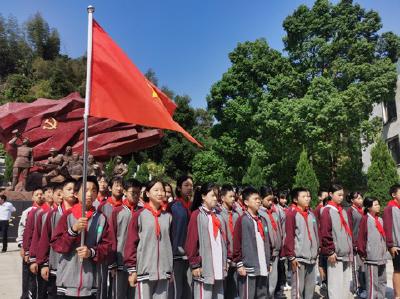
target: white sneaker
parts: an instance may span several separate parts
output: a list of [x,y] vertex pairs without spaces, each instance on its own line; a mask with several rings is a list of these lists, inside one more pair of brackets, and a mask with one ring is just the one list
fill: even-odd
[[288,291],[292,289],[291,286],[290,286],[286,283],[285,285],[280,288],[284,290],[284,291]]

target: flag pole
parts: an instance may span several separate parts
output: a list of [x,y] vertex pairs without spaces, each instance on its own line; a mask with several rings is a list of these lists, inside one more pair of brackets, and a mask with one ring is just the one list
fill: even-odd
[[[93,15],[95,8],[90,5],[87,7],[88,17],[88,29],[87,52],[87,68],[86,83],[85,104],[85,108],[83,117],[84,123],[84,132],[83,155],[83,172],[82,195],[82,217],[85,217],[86,213],[86,200],[87,186],[88,150],[88,121],[90,104],[91,88],[91,81],[92,49]],[[81,246],[83,246],[85,242],[85,229],[81,233]]]

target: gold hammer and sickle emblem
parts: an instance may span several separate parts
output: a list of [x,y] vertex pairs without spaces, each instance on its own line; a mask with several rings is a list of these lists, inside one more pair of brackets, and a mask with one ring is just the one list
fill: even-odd
[[52,116],[51,118],[45,119],[44,124],[42,128],[48,130],[53,130],[57,128],[58,123]]

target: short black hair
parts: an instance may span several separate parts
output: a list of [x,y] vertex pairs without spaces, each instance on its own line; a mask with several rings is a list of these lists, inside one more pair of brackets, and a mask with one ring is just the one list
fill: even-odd
[[249,187],[245,187],[242,191],[242,197],[243,201],[248,200],[252,194],[256,194],[259,195],[259,191],[255,188],[251,186],[247,186]]
[[319,197],[322,196],[323,191],[324,192],[328,193],[328,190],[326,189],[319,189],[317,196]]
[[58,183],[60,184],[55,184],[53,188],[53,192],[55,192],[57,190],[62,190],[64,186],[64,183]]
[[221,187],[220,191],[220,195],[221,197],[226,195],[227,193],[231,191],[235,193],[236,193],[232,185],[228,184],[223,184]]
[[147,196],[146,192],[150,191],[150,190],[155,184],[159,183],[163,184],[162,185],[165,192],[165,186],[163,181],[159,179],[154,179],[150,181],[146,184],[146,186],[145,190],[143,194],[143,199],[145,202],[149,202],[150,200],[151,199]]
[[397,192],[400,188],[400,184],[395,184],[391,186],[389,190],[389,193],[391,197],[392,195],[392,194]]
[[374,201],[378,201],[379,204],[381,202],[377,199],[379,198],[373,197],[366,197],[365,199],[364,197],[363,203],[364,209],[364,213],[366,214],[368,213],[368,209],[372,207]]
[[273,189],[271,187],[267,186],[262,186],[260,189],[260,194],[261,198],[264,198],[271,195],[274,195]]
[[3,194],[1,194],[0,197],[2,199],[5,201],[7,201],[7,196]]
[[113,176],[109,182],[108,181],[108,185],[111,189],[113,185],[115,183],[120,183],[124,188],[125,190],[125,183],[122,177],[120,176],[114,176],[114,178]]
[[297,199],[301,191],[302,192],[309,192],[309,190],[307,188],[303,187],[296,187],[291,190],[291,199],[293,203],[294,199]]
[[125,182],[125,187],[124,187],[126,190],[132,187],[133,188],[141,188],[142,186],[142,184],[136,179],[130,179]]
[[[99,191],[99,185],[96,176],[87,176],[87,182],[93,182],[91,183],[95,184],[97,192]],[[77,194],[80,190],[82,186],[83,182],[83,177],[80,177],[75,184],[74,189],[74,190]]]
[[176,186],[175,193],[177,197],[181,197],[182,195],[181,190],[183,182],[184,182],[189,179],[193,182],[193,178],[191,176],[187,175],[182,175],[184,176],[180,176],[177,180]]

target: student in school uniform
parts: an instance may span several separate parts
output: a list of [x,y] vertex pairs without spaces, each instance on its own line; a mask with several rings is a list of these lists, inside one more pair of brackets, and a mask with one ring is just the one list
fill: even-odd
[[278,262],[279,262],[282,245],[283,236],[281,224],[280,224],[278,212],[274,204],[274,196],[272,188],[264,186],[260,188],[260,195],[262,204],[259,210],[259,214],[267,220],[267,227],[269,236],[271,243],[272,252],[271,259],[272,269],[269,275],[269,295],[272,299],[274,297],[277,286],[278,278]]
[[347,215],[341,204],[344,197],[343,186],[335,184],[330,187],[329,193],[330,200],[324,208],[321,217],[321,254],[328,256],[328,269],[327,273],[328,283],[328,294],[330,299],[335,299],[352,298],[353,296],[350,290],[350,283],[352,279],[353,244],[351,230]]
[[392,199],[384,209],[383,218],[387,247],[392,257],[393,265],[394,272],[392,278],[393,282],[394,296],[396,298],[400,297],[400,220],[400,184],[396,184],[391,186],[389,192]]
[[[233,253],[233,244],[234,228],[237,220],[240,216],[235,207],[235,193],[234,188],[230,185],[221,185],[220,193],[222,202],[221,209],[220,213],[224,220],[226,224],[227,228],[227,238],[229,242],[229,252]],[[236,264],[230,260],[228,261],[229,265],[228,272],[224,285],[224,299],[233,299],[238,297]]]
[[291,298],[295,299],[299,298],[308,299],[312,299],[314,295],[315,285],[316,264],[317,262],[319,246],[318,229],[316,218],[309,208],[311,199],[308,195],[308,190],[300,187],[292,189],[291,194],[292,201],[295,205],[292,211],[288,212],[286,219],[286,234],[283,251],[291,264],[292,278]]
[[[25,255],[24,244],[24,240],[25,232],[29,216],[31,211],[35,211],[44,201],[43,194],[43,190],[38,187],[33,191],[32,198],[32,205],[23,211],[20,222],[19,222],[17,243],[20,250],[20,254],[22,258],[22,292],[21,299],[32,298],[34,293],[36,296],[36,288],[32,295],[31,285],[36,287],[36,283],[30,282],[34,277],[29,268],[29,254]],[[29,249],[30,245],[26,245]],[[25,243],[27,242],[25,239]],[[32,236],[29,237],[32,238]]]
[[226,236],[226,225],[222,217],[215,208],[217,204],[216,185],[211,183],[201,185],[195,192],[192,206],[191,208],[192,212],[188,228],[187,237],[185,247],[186,252],[192,272],[193,282],[193,295],[195,299],[214,299],[224,298],[223,282],[227,274],[228,264],[228,246]]
[[347,211],[348,217],[352,232],[353,238],[353,248],[354,256],[353,265],[355,277],[353,277],[353,287],[355,292],[358,296],[362,298],[366,298],[367,293],[366,289],[365,280],[365,272],[364,265],[361,259],[357,253],[357,245],[358,235],[360,222],[364,215],[363,206],[363,198],[360,192],[350,192],[348,196],[348,200],[351,204],[351,206]]
[[128,279],[131,287],[135,287],[135,298],[164,299],[168,299],[168,288],[173,269],[173,259],[171,242],[170,237],[170,230],[172,218],[171,214],[162,210],[161,206],[165,193],[164,185],[162,181],[158,180],[152,180],[146,186],[143,198],[145,202],[144,207],[135,212],[129,225],[124,254],[124,263],[129,275]]
[[98,180],[99,188],[98,196],[96,200],[94,201],[93,206],[97,209],[101,203],[102,204],[105,200],[106,201],[109,196],[109,192],[108,183],[107,177],[105,175],[101,175],[96,179]]
[[[327,288],[327,257],[321,254],[319,254],[318,259],[318,267],[320,280],[319,282],[322,290],[326,290]],[[313,213],[316,218],[318,225],[319,233],[320,231],[320,217],[322,213],[323,207],[326,205],[328,196],[329,196],[328,191],[324,190],[325,189],[320,189],[318,192],[318,202],[319,202]]]
[[123,201],[123,204],[114,208],[111,217],[109,221],[110,227],[114,234],[112,250],[113,254],[110,263],[113,274],[112,285],[112,299],[119,299],[134,298],[134,288],[130,287],[128,283],[128,272],[124,264],[124,249],[127,236],[128,228],[130,222],[133,214],[135,212],[139,209],[138,204],[141,186],[140,182],[134,179],[130,179],[125,184],[125,193],[126,197]]
[[241,299],[265,298],[269,298],[268,276],[270,268],[271,247],[269,237],[267,231],[267,223],[265,218],[259,215],[258,211],[261,205],[261,201],[259,193],[254,187],[246,187],[242,192],[242,197],[247,209],[245,213],[237,220],[234,232],[234,244],[233,261],[237,264],[239,294]]
[[47,204],[43,195],[43,191],[42,187],[36,187],[33,193],[33,197],[34,203],[33,207],[29,213],[27,219],[23,237],[23,242],[22,246],[24,254],[24,258],[25,262],[29,265],[29,272],[28,276],[29,282],[29,296],[35,299],[39,297],[43,288],[43,280],[39,278],[33,270],[36,268],[34,264],[35,260],[30,258],[31,256],[30,252],[36,221],[41,212],[49,208]]
[[[124,182],[122,177],[116,176],[109,181],[107,185],[111,191],[109,196],[105,199],[101,201],[97,208],[97,210],[103,214],[107,218],[108,222],[111,217],[113,210],[118,207],[122,206],[122,202],[124,194]],[[97,299],[108,299],[111,297],[112,289],[111,283],[113,279],[111,274],[109,270],[109,261],[104,261],[103,265],[98,268],[98,286]],[[99,180],[102,181],[102,179]]]
[[387,251],[386,242],[386,237],[383,225],[383,220],[379,217],[380,205],[378,198],[366,197],[363,202],[365,216],[364,214],[360,224],[358,233],[357,246],[358,253],[365,264],[367,297],[365,298],[378,299],[385,298],[387,278],[386,275],[386,255]]
[[189,223],[191,213],[190,209],[193,190],[193,178],[185,175],[178,178],[177,181],[175,195],[176,193],[176,198],[173,202],[169,204],[169,209],[172,215],[171,236],[172,236],[173,264],[174,269],[173,273],[174,277],[173,282],[174,286],[173,293],[173,298],[180,299],[190,298],[192,291],[192,277],[186,252],[185,251],[185,245],[187,234],[187,227]]
[[236,199],[234,207],[235,209],[239,214],[239,216],[242,216],[246,211],[246,206],[243,201],[242,194],[242,190],[244,190],[240,187],[236,187],[235,194],[236,192]]
[[49,299],[57,298],[56,274],[59,261],[60,255],[53,250],[50,245],[51,237],[62,215],[67,211],[73,207],[77,200],[74,195],[75,180],[69,179],[62,184],[55,187],[53,193],[54,200],[57,206],[48,213],[46,217],[38,247],[37,254],[37,262],[41,270],[41,275],[44,280],[47,281],[47,291]]
[[[56,281],[58,298],[66,298],[83,297],[92,299],[96,298],[97,288],[98,285],[96,280],[97,266],[109,258],[112,245],[112,232],[109,227],[105,216],[93,207],[93,203],[96,199],[98,194],[98,183],[96,177],[87,176],[86,195],[86,212],[84,217],[82,217],[82,208],[83,200],[82,195],[83,179],[79,179],[74,186],[75,194],[79,203],[76,204],[62,215],[56,227],[51,240],[51,246],[55,252],[60,254],[59,264],[57,268]],[[81,247],[82,232],[85,232],[84,237],[84,243]]]

